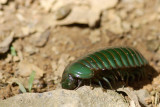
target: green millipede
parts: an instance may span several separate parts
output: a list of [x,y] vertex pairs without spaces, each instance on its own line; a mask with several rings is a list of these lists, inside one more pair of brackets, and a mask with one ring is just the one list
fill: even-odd
[[136,49],[128,47],[115,47],[111,48],[108,48],[98,51],[95,52],[75,61],[67,66],[63,72],[61,84],[62,84],[62,88],[67,89],[71,89],[69,90],[75,89],[81,86],[82,85],[96,83],[103,87],[105,83],[106,84],[111,88],[112,88],[112,83],[116,84],[116,81],[123,81],[123,82],[128,84],[131,80],[139,80],[145,78],[147,73],[146,72],[145,73],[143,68],[148,64],[147,60],[143,57],[141,53],[136,50]]

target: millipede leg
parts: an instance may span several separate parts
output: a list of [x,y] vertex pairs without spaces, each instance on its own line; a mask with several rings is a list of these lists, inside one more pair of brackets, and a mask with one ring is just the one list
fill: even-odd
[[78,80],[78,86],[74,89],[76,90],[82,85],[82,81],[84,80]]
[[122,81],[124,81],[123,75],[122,75],[121,71],[118,71],[117,69],[117,71],[120,76]]
[[115,74],[114,76],[117,81],[118,81],[118,78]]
[[126,73],[126,77],[127,75],[126,80],[126,85],[128,85],[129,75],[127,71]]
[[116,72],[111,72],[116,80],[118,81],[118,78],[116,74],[114,73]]
[[98,81],[99,84],[102,89],[103,89],[103,87],[100,81]]
[[116,86],[116,82],[114,77],[111,75],[108,77],[106,78],[110,78],[113,82],[114,86]]
[[111,77],[115,86],[116,83],[115,78],[112,76]]
[[110,88],[113,89],[110,83],[107,78],[103,77],[103,80],[107,82],[108,83]]
[[125,72],[121,71],[120,71],[122,75],[122,79],[123,87],[127,84],[126,83],[124,79],[125,75]]
[[94,88],[92,84],[92,81],[91,78],[89,82],[91,83],[89,83],[92,91]]
[[103,87],[101,82],[98,80],[98,82],[103,92],[107,91],[103,88]]
[[96,79],[95,79],[96,83],[97,81],[98,83],[103,90],[102,82],[101,84],[100,80]]

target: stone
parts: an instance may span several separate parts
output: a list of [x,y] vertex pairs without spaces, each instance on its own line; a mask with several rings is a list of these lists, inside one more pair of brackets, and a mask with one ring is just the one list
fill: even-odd
[[100,11],[108,9],[114,7],[118,2],[118,0],[89,0],[92,7],[93,8],[97,10],[101,10]]
[[148,49],[149,50],[154,52],[157,51],[160,46],[160,41],[156,39],[151,39],[153,40],[148,40],[146,44]]
[[125,32],[129,32],[131,30],[131,26],[130,23],[123,21],[125,22],[122,22],[123,31]]
[[30,55],[37,53],[39,50],[39,49],[34,47],[30,45],[26,45],[24,48],[24,51]]
[[44,71],[40,69],[40,68],[33,64],[29,63],[26,61],[21,61],[18,66],[18,70],[16,71],[16,75],[17,74],[23,77],[29,77],[33,70],[34,71],[36,72],[35,78],[39,78],[43,76]]
[[0,44],[0,54],[4,54],[5,53],[9,50],[11,42],[13,41],[13,37],[14,33],[11,33],[10,36],[6,37]]
[[116,12],[117,11],[111,10],[109,10],[108,13],[107,17],[108,19],[107,23],[104,25],[103,25],[105,29],[106,29],[116,34],[122,34],[124,31],[122,25],[122,21],[120,17]]
[[17,56],[13,56],[13,61],[15,62],[19,62],[20,60],[21,59]]
[[9,0],[0,0],[0,4],[6,4],[8,1]]
[[136,95],[137,95],[140,102],[142,104],[147,107],[148,106],[146,102],[146,100],[151,99],[151,96],[150,96],[148,91],[144,89],[139,90],[135,91]]
[[50,30],[49,29],[45,30],[45,31],[41,33],[42,32],[39,32],[34,35],[33,36],[31,39],[31,43],[35,46],[40,47],[44,46],[48,40],[48,39],[50,35]]
[[130,107],[141,107],[137,96],[136,94],[132,89],[128,88],[121,88],[117,89],[118,92],[122,92],[126,93],[126,94],[131,100],[130,99],[130,103],[132,106]]
[[92,41],[90,42],[94,44],[95,43],[100,41],[101,39],[100,34],[101,36],[101,34],[99,30],[96,30],[92,32],[91,33],[89,36],[89,40]]
[[93,90],[89,87],[84,86],[77,89],[78,90],[73,90],[57,89],[49,92],[41,93],[26,93],[15,96],[6,100],[0,100],[0,103],[1,107],[10,107],[11,104],[12,106],[13,107],[31,107],[29,106],[36,107],[129,107],[129,105],[122,95],[119,94],[112,90],[103,91],[101,88],[94,88]]
[[57,0],[40,0],[40,5],[47,13],[50,9],[51,11],[51,9],[53,5]]
[[55,13],[55,16],[56,20],[60,20],[63,19],[68,16],[71,11],[71,7],[68,5],[64,6],[63,6],[58,9]]
[[81,6],[76,6],[72,8],[72,11],[69,16],[68,16],[64,19],[60,21],[57,21],[56,24],[59,25],[68,25],[77,23],[78,24],[87,24],[92,27],[93,26],[95,26],[97,21],[99,20],[100,16],[100,12],[96,11],[93,10],[87,7]]
[[60,21],[56,21],[56,25],[62,25],[79,24],[86,24],[90,26],[91,27],[95,27],[98,21],[100,20],[100,16],[103,10],[111,8],[115,6],[118,2],[118,0],[99,0],[101,1],[93,0],[89,0],[85,2],[79,2],[79,3],[74,0],[65,1],[63,0],[59,0],[59,1],[55,3],[53,10],[54,11],[58,11],[59,8],[64,6],[65,5],[72,5],[72,9],[71,13],[69,9],[68,10],[67,8],[66,15],[69,15],[66,18]]

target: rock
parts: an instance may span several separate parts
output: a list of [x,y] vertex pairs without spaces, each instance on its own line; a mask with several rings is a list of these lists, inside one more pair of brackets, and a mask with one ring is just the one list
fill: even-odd
[[54,53],[58,55],[60,53],[58,48],[55,46],[54,45],[51,49]]
[[25,1],[25,6],[28,7],[31,5],[32,5],[32,4],[34,0],[29,0]]
[[107,16],[108,20],[107,23],[104,25],[103,25],[105,29],[106,29],[116,34],[121,34],[125,31],[124,30],[122,26],[122,21],[120,17],[121,16],[117,16],[119,15],[115,12],[117,11],[111,10],[109,11],[108,12]]
[[13,40],[13,37],[14,33],[11,33],[10,36],[6,37],[0,44],[0,54],[2,54],[6,53],[9,49],[10,45]]
[[157,19],[158,14],[156,13],[152,13],[150,17],[148,18],[148,22],[151,22]]
[[[23,15],[19,13],[17,13],[16,16],[18,19],[18,20],[22,22],[26,20],[25,19]],[[22,31],[23,31],[23,30],[22,29]]]
[[121,2],[129,3],[140,2],[138,3],[142,3],[146,0],[122,0]]
[[[91,27],[97,26],[96,25],[97,23],[100,19],[101,12],[106,9],[108,9],[115,6],[118,2],[118,0],[99,0],[101,1],[93,0],[89,0],[85,2],[79,2],[79,3],[74,0],[67,1],[61,0],[59,0],[59,1],[55,3],[53,11],[54,9],[54,11],[58,11],[58,9],[62,6],[70,4],[72,5],[72,10],[70,14],[64,19],[60,21],[56,21],[56,25],[62,25],[79,24],[86,24],[90,26]],[[67,16],[70,11],[71,10],[67,9],[66,14]]]
[[139,16],[137,17],[142,16],[144,15],[144,11],[139,9],[136,9],[135,12],[136,16]]
[[125,32],[129,32],[131,30],[131,26],[130,23],[123,21],[125,22],[122,22],[123,31]]
[[23,56],[22,51],[17,51],[18,56],[21,61],[24,59]]
[[47,41],[49,36],[50,36],[50,30],[48,29],[42,33],[39,32],[32,36],[34,37],[31,38],[31,42],[34,46],[41,47],[45,45]]
[[119,10],[119,15],[122,19],[126,19],[128,15],[126,11],[124,10],[120,11]]
[[139,23],[135,21],[135,22],[132,23],[132,27],[137,29],[138,28],[140,27],[140,23]]
[[9,0],[0,0],[0,4],[6,4],[8,1]]
[[55,72],[57,68],[57,64],[56,61],[52,61],[51,64],[53,73],[54,72]]
[[151,39],[153,40],[148,40],[146,45],[147,45],[148,50],[153,51],[155,51],[153,52],[157,51],[160,46],[160,41],[159,40]]
[[20,61],[20,58],[17,56],[13,56],[13,61],[16,62]]
[[100,41],[102,39],[100,38],[101,32],[98,30],[94,30],[96,31],[92,31],[89,37],[90,40],[93,44]]
[[160,59],[157,63],[157,66],[160,67]]
[[93,8],[97,10],[101,10],[100,11],[108,9],[114,7],[118,2],[118,0],[89,0],[92,7]]
[[[153,82],[154,86],[158,86],[157,87],[159,90],[160,91],[160,84],[159,86],[160,80],[160,75],[157,76],[157,77],[153,79]],[[159,88],[158,88],[158,87],[159,87]]]
[[12,61],[12,55],[10,54],[8,54],[6,59],[5,60],[6,63],[8,63]]
[[83,28],[81,34],[84,35],[89,35],[90,33],[90,29],[85,28],[84,30]]
[[3,75],[0,69],[0,80],[4,79],[3,78]]
[[94,88],[92,91],[90,87],[83,86],[76,90],[69,90],[59,89],[48,92],[42,93],[26,93],[19,95],[13,97],[6,100],[0,101],[0,103],[1,107],[10,107],[11,104],[12,106],[13,107],[30,107],[28,106],[37,107],[129,107],[129,104],[125,101],[124,97],[123,97],[114,91],[110,90],[104,91],[100,88]]
[[135,92],[132,90],[128,88],[121,88],[117,89],[118,92],[122,92],[126,93],[126,94],[130,99],[130,103],[132,106],[130,107],[141,107],[139,103],[138,98]]
[[147,85],[142,88],[146,90],[149,92],[151,92],[153,90],[153,86],[150,84]]
[[39,68],[36,66],[25,61],[21,61],[18,66],[18,71],[17,69],[16,74],[17,74],[21,76],[26,77],[30,76],[30,75],[32,72],[33,71],[37,72],[36,73],[35,78],[39,78],[43,76],[44,71]]
[[39,50],[36,48],[30,45],[26,45],[24,48],[25,53],[26,52],[30,55],[37,53]]
[[36,32],[34,28],[31,28],[27,26],[26,27],[22,27],[21,29],[23,34],[22,35],[18,35],[18,37],[24,37],[28,36],[33,33]]
[[47,12],[51,9],[53,5],[57,0],[40,0],[40,4],[43,9]]
[[63,19],[68,16],[71,11],[71,7],[68,5],[64,6],[63,6],[58,9],[55,13],[55,16],[56,20],[60,20]]
[[100,12],[96,11],[93,10],[88,7],[80,6],[76,6],[72,8],[72,11],[69,16],[68,16],[64,19],[55,23],[58,25],[66,25],[78,23],[79,24],[87,24],[91,27],[95,26],[98,21],[100,17]]
[[43,58],[49,58],[49,55],[45,53],[42,53],[41,56]]
[[142,104],[147,107],[148,107],[148,103],[147,105],[146,100],[150,99],[151,101],[151,96],[150,96],[148,91],[144,89],[139,90],[135,91],[136,95],[137,95],[140,102]]
[[[0,95],[0,99],[3,99],[9,97],[11,95],[12,95],[11,85],[7,85],[5,88],[1,88]],[[6,95],[6,93],[7,93],[7,94]],[[1,104],[0,103],[0,105],[1,105]],[[4,105],[4,107],[5,107],[5,106]],[[8,105],[8,107],[9,107],[9,106]]]

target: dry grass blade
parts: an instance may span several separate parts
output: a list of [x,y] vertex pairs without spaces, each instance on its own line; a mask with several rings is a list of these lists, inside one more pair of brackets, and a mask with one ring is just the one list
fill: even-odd
[[154,106],[157,107],[158,107],[158,106],[160,103],[159,99],[160,101],[160,97],[159,92],[156,92],[154,102],[155,103]]
[[22,83],[21,83],[17,81],[16,82],[19,86],[20,90],[22,93],[26,93],[27,92]]

